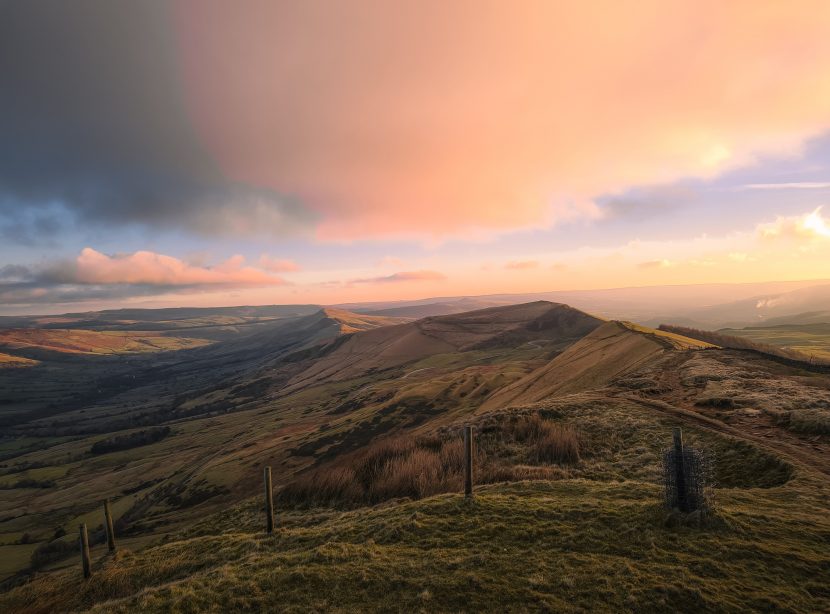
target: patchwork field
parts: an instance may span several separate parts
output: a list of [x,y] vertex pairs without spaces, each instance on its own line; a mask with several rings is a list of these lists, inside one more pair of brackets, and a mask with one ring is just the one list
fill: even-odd
[[720,331],[730,335],[747,338],[753,341],[800,351],[807,356],[826,361],[830,361],[830,323],[814,323],[816,324],[780,325],[765,327],[750,327],[739,329],[724,329]]
[[156,332],[95,331],[67,329],[0,329],[0,347],[8,352],[33,353],[42,350],[61,353],[102,355],[168,351],[200,347],[210,342],[206,340],[171,336]]

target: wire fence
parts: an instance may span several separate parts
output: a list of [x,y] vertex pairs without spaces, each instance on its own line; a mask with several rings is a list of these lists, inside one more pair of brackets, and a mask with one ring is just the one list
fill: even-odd
[[674,447],[666,450],[663,455],[663,474],[665,498],[665,503],[668,508],[678,510],[685,513],[693,512],[698,510],[705,511],[712,509],[713,503],[713,466],[711,454],[691,447]]

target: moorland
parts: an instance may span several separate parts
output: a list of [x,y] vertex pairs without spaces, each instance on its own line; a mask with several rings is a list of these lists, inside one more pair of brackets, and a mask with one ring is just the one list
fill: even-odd
[[[504,609],[731,611],[746,609],[815,612],[829,609],[830,531],[830,373],[803,363],[588,313],[560,303],[536,301],[460,312],[453,302],[425,316],[389,306],[371,313],[305,306],[145,313],[104,312],[15,321],[1,336],[0,351],[16,358],[1,368],[0,515],[1,607],[12,612],[259,609],[412,610]],[[711,465],[710,510],[689,515],[666,509],[662,494],[663,456],[675,427],[681,427],[688,445],[704,452]],[[463,497],[461,426],[472,425],[476,434],[476,491],[473,499]],[[273,468],[278,529],[265,535],[261,493],[262,469]],[[82,579],[77,556],[77,527],[82,522],[92,531],[93,577]],[[104,498],[111,501],[120,550],[107,554],[100,508]]]

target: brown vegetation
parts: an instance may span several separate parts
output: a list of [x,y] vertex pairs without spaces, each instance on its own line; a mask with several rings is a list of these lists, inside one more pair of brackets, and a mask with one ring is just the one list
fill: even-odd
[[[455,427],[433,436],[414,438],[399,437],[379,442],[338,465],[322,467],[301,476],[286,486],[278,497],[283,503],[299,506],[372,504],[397,498],[418,499],[440,493],[457,491],[462,488],[464,460],[463,446],[459,428]],[[557,475],[549,467],[528,465],[506,458],[518,446],[522,451],[520,460],[538,465],[571,464],[580,461],[579,435],[574,428],[549,421],[537,414],[512,416],[482,427],[475,448],[475,482],[484,483],[530,479],[549,479]]]

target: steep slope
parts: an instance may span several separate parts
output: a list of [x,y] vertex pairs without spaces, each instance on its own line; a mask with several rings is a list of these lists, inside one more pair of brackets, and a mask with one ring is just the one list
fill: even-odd
[[[0,409],[0,423],[8,425],[32,422],[20,428],[27,432],[54,432],[65,429],[101,431],[109,423],[147,423],[151,416],[175,415],[169,412],[193,397],[200,397],[205,389],[220,390],[238,385],[264,366],[285,356],[357,331],[385,326],[401,319],[358,315],[339,310],[319,310],[311,315],[281,319],[260,324],[255,331],[201,347],[163,352],[159,350],[199,345],[192,339],[118,331],[62,330],[32,328],[0,332],[0,349],[5,338],[16,349],[3,350],[3,355],[10,354],[41,360],[40,364],[0,359],[0,387],[4,392]],[[33,365],[25,370],[10,368],[22,365]],[[51,420],[34,423],[37,418]],[[158,352],[149,357],[149,349]]]
[[407,322],[410,319],[357,314],[340,309],[324,308],[311,314],[296,318],[282,319],[220,344],[205,349],[200,355],[247,356],[263,361],[288,352],[298,351],[344,335]]
[[601,325],[601,320],[565,305],[539,301],[520,305],[495,307],[459,314],[426,318],[416,322],[369,331],[349,337],[288,383],[287,391],[293,387],[310,385],[325,380],[341,380],[383,369],[399,366],[433,355],[498,347],[515,347],[529,342],[552,341],[563,348]]
[[612,321],[604,324],[567,349],[548,363],[488,398],[481,407],[482,411],[508,406],[535,402],[556,395],[583,391],[603,387],[619,376],[637,369],[658,358],[671,349],[692,349],[710,346],[704,343],[623,322]]

